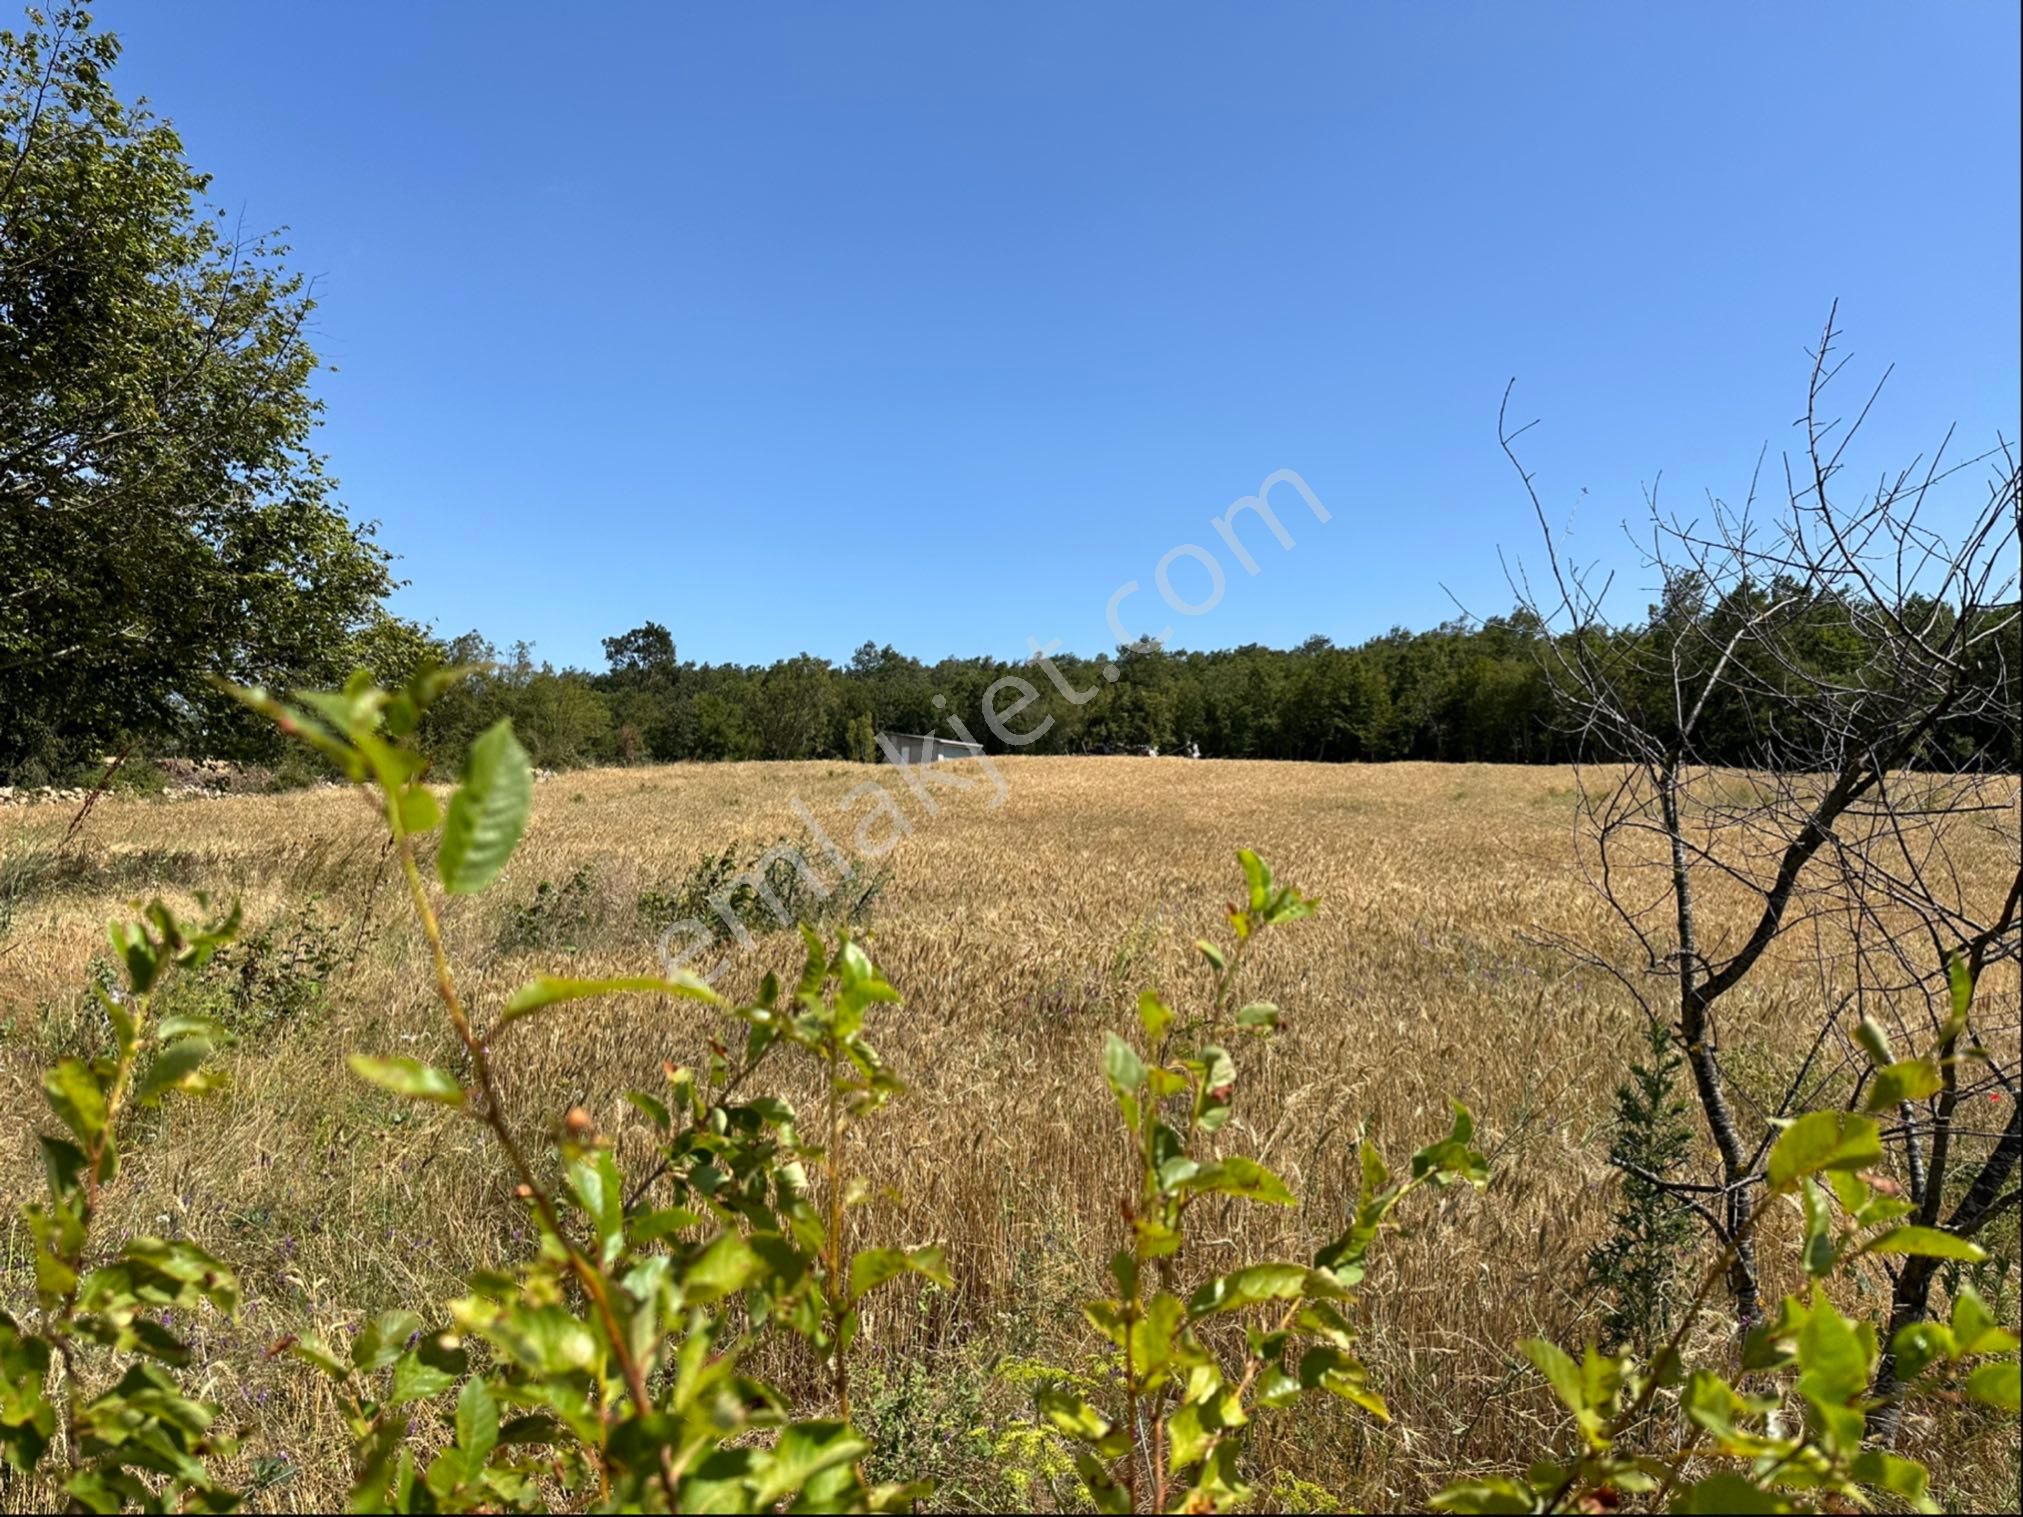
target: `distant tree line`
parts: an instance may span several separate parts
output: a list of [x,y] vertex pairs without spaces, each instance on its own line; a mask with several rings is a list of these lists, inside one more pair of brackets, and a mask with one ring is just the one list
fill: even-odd
[[[424,744],[445,759],[491,722],[507,715],[541,765],[732,760],[877,759],[881,731],[971,736],[991,753],[1063,754],[1146,750],[1221,758],[1346,762],[1404,760],[1541,763],[1617,758],[1600,739],[1569,722],[1548,678],[1539,619],[1522,610],[1506,617],[1387,634],[1347,648],[1318,635],[1289,650],[1254,645],[1205,653],[1128,646],[1107,657],[946,658],[931,664],[867,641],[841,666],[806,653],[764,666],[683,661],[669,629],[652,621],[604,641],[607,667],[598,673],[537,663],[523,644],[504,655],[473,632],[436,648],[407,644],[378,675],[397,679],[406,665],[432,657],[481,667],[432,713]],[[1781,683],[1863,669],[1865,651],[1847,606],[1821,597],[1797,611],[1802,664],[1751,663],[1752,649],[1698,720],[1701,750],[1713,763],[1777,766],[1792,759],[1763,717]],[[2004,634],[1978,645],[1974,684],[1997,693],[1982,715],[1947,728],[1926,761],[1945,768],[2018,766],[2018,631],[2013,619]],[[1610,633],[1612,645],[1598,653],[1626,670],[1659,668],[1690,627],[1695,642],[1722,644],[1728,627],[1768,600],[1789,600],[1793,586],[1762,586],[1703,603],[1679,587],[1639,625]],[[1662,725],[1667,692],[1653,675],[1646,720]]]
[[1290,651],[1255,645],[1206,653],[1130,646],[1104,658],[1059,654],[1048,660],[953,657],[930,663],[867,641],[842,665],[806,653],[763,666],[683,661],[667,628],[651,622],[605,641],[608,668],[596,673],[537,664],[524,646],[503,655],[474,634],[451,641],[446,658],[490,665],[432,714],[428,745],[448,755],[485,723],[507,714],[541,763],[843,758],[874,760],[878,732],[968,734],[992,753],[1062,754],[1154,748],[1209,757],[1349,761],[1407,758],[1545,762],[1566,749],[1552,724],[1528,628],[1496,618],[1482,626],[1393,633],[1350,649],[1316,636]]

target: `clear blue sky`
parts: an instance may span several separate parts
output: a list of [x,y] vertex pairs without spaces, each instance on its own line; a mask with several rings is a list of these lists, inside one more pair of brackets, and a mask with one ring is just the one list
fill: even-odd
[[[2018,432],[2018,7],[2010,0],[1933,5],[1746,5],[405,6],[106,3],[99,19],[128,42],[121,86],[175,119],[223,205],[292,230],[296,264],[319,277],[327,447],[354,512],[378,518],[410,581],[399,608],[442,629],[530,639],[553,660],[601,664],[600,638],[651,618],[670,626],[685,656],[758,662],[804,650],[840,659],[867,637],[922,655],[1023,652],[1028,635],[1098,652],[1113,589],[1141,580],[1124,620],[1194,647],[1363,636],[1452,614],[1442,583],[1480,612],[1508,606],[1496,545],[1532,550],[1530,514],[1493,440],[1500,390],[1516,374],[1542,492],[1598,553],[1659,471],[1674,502],[1741,491],[1759,445],[1787,446],[1803,394],[1804,345],[1836,296],[1860,375],[1898,364],[1867,458],[1877,468],[1957,423],[1974,444]],[[1276,468],[1300,472],[1334,516],[1324,528],[1285,494],[1291,553],[1249,528],[1261,573],[1247,577],[1206,523]],[[1215,550],[1230,580],[1214,612],[1176,618],[1151,593],[1159,557],[1188,541]],[[1183,562],[1174,589],[1198,599],[1206,574]]]

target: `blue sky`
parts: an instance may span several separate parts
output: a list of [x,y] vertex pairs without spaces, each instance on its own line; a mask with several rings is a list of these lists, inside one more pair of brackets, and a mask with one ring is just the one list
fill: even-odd
[[[1530,512],[1494,442],[1498,395],[1514,374],[1542,493],[1585,553],[1616,555],[1617,526],[1660,472],[1674,504],[1742,490],[1759,446],[1786,447],[1802,400],[1806,343],[1837,296],[1856,376],[1898,365],[1860,465],[1902,461],[1956,422],[1971,443],[2018,433],[2018,7],[1994,1],[1926,6],[1323,5],[881,6],[162,6],[105,0],[98,18],[128,42],[120,86],[175,119],[220,201],[256,225],[289,224],[295,264],[318,277],[326,446],[353,511],[378,519],[409,580],[398,607],[448,633],[474,627],[560,662],[601,664],[600,639],[650,618],[670,626],[685,657],[762,661],[804,650],[839,659],[866,637],[922,655],[1023,652],[1028,636],[1100,651],[1110,595],[1137,579],[1122,620],[1194,647],[1364,636],[1453,614],[1508,606],[1497,549],[1534,550]],[[1298,471],[1332,514],[1325,527],[1283,494],[1289,553],[1252,525],[1250,577],[1207,524],[1276,469]],[[1187,542],[1212,550],[1228,579],[1212,612],[1176,617],[1151,588],[1161,556]],[[1206,570],[1177,560],[1170,583],[1183,600],[1209,594]]]

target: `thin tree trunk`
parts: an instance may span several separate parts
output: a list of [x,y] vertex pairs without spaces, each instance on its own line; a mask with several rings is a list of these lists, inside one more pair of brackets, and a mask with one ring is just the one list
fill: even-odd
[[1724,1226],[1729,1239],[1739,1240],[1727,1276],[1739,1326],[1747,1327],[1756,1321],[1760,1308],[1750,1220],[1752,1201],[1745,1183],[1750,1157],[1742,1142],[1723,1088],[1716,1051],[1710,1044],[1708,1005],[1697,976],[1700,962],[1696,939],[1694,906],[1687,852],[1680,824],[1676,760],[1670,761],[1659,772],[1661,806],[1671,850],[1672,885],[1677,915],[1679,1029],[1698,1096],[1722,1162]]

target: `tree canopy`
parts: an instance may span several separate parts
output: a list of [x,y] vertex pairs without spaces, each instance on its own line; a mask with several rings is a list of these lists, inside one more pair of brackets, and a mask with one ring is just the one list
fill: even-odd
[[309,387],[318,362],[304,334],[314,304],[274,236],[244,235],[205,199],[209,179],[190,165],[172,125],[117,98],[109,82],[119,45],[79,11],[63,10],[0,36],[0,595],[0,776],[68,765],[130,739],[178,738],[225,749],[243,732],[212,691],[210,677],[281,684],[338,679],[385,616],[380,602],[391,587],[387,556],[337,504],[323,458],[310,446],[321,406]]

